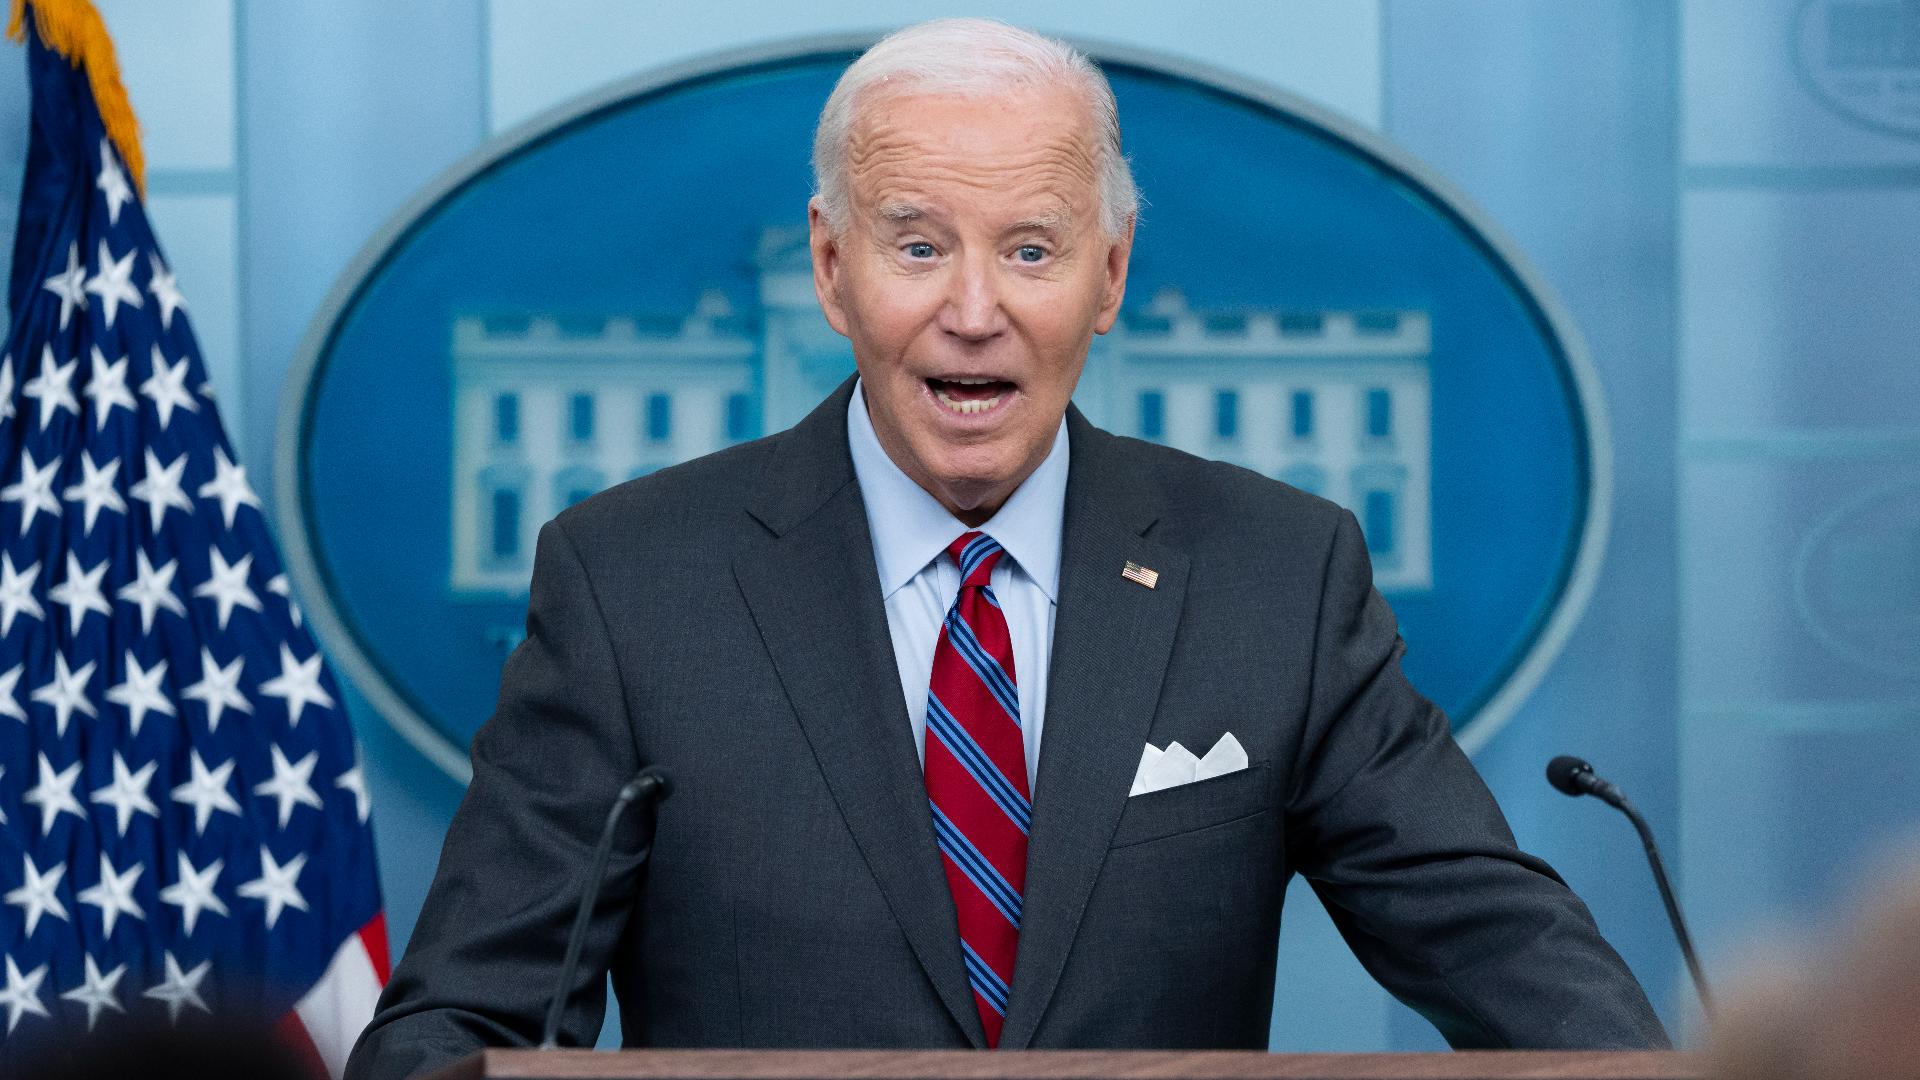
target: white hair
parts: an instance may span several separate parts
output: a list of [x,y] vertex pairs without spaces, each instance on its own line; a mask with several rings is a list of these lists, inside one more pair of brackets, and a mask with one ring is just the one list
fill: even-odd
[[987,18],[933,20],[896,31],[872,46],[842,74],[822,110],[815,133],[812,155],[816,194],[833,233],[843,232],[851,218],[847,155],[857,112],[877,88],[979,97],[1017,87],[1064,85],[1077,90],[1097,123],[1097,192],[1102,230],[1109,239],[1119,239],[1138,210],[1139,195],[1121,145],[1117,104],[1107,79],[1085,54],[1065,43]]

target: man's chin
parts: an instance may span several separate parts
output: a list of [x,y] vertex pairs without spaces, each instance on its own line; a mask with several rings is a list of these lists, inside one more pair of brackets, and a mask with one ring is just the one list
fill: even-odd
[[1003,503],[1025,478],[1015,463],[1008,459],[991,469],[973,468],[940,470],[934,474],[935,495],[947,508],[958,516],[967,517],[984,511],[989,515]]

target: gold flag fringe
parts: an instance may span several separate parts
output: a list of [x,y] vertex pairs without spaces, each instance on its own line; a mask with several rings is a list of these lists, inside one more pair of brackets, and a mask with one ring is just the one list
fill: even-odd
[[17,43],[25,40],[24,18],[27,7],[32,7],[36,31],[44,44],[69,60],[75,68],[84,67],[105,129],[138,190],[144,195],[144,156],[140,145],[137,120],[120,76],[113,44],[101,17],[89,0],[11,0],[11,14],[6,35]]

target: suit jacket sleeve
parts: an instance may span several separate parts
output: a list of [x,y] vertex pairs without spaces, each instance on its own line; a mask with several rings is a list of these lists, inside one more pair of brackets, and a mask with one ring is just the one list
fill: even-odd
[[1357,957],[1382,985],[1433,1023],[1455,1048],[1589,1048],[1666,1047],[1667,1037],[1636,979],[1600,935],[1586,907],[1546,863],[1519,850],[1491,794],[1457,745],[1441,712],[1412,688],[1400,669],[1404,647],[1386,602],[1372,587],[1367,553],[1352,514],[1342,512],[1330,547],[1316,639],[1308,729],[1289,802],[1289,860],[1307,877]]
[[[537,549],[525,639],[505,664],[497,711],[473,740],[473,781],[450,827],[436,875],[405,955],[348,1064],[349,1080],[393,1080],[436,1068],[483,1046],[523,1045],[537,1040],[576,907],[581,879],[614,796],[640,765],[605,620],[583,564],[561,521],[543,527]],[[562,1028],[562,1044],[592,1045],[603,1019],[605,971],[639,886],[631,813],[626,836],[619,837]]]

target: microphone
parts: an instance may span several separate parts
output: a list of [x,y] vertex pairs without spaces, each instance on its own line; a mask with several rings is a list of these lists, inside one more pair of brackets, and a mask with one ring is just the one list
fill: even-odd
[[[575,919],[566,947],[558,981],[550,1001],[539,1047],[543,1049],[555,1048],[569,988],[576,975],[594,905],[603,882],[616,828],[635,803],[652,806],[668,797],[672,791],[671,774],[657,766],[648,766],[622,787],[608,813],[587,873]],[[644,827],[644,844],[637,855],[637,863],[644,863],[650,854],[656,818],[649,816]]]
[[1708,1020],[1714,1018],[1714,1008],[1709,990],[1652,832],[1646,821],[1615,785],[1599,776],[1587,761],[1570,755],[1554,757],[1547,767],[1547,779],[1554,788],[1571,797],[1591,795],[1616,808],[1626,815],[1638,832],[1675,936]]

